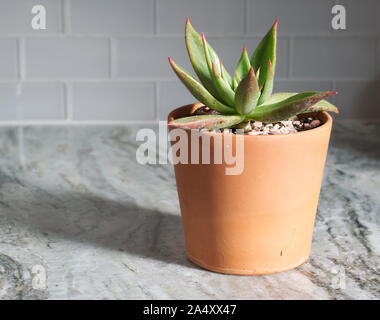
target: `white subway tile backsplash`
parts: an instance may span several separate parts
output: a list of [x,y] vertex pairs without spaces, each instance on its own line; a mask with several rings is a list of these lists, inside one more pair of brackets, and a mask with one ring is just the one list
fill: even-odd
[[180,107],[180,106],[196,102],[196,99],[194,98],[180,81],[163,81],[159,83],[159,93],[158,114],[159,120],[166,120],[169,113],[176,108]]
[[30,38],[26,39],[25,48],[26,56],[25,60],[26,66],[26,77],[32,79],[48,78],[61,79],[103,78],[107,78],[109,74],[109,40],[102,38],[82,38]]
[[21,116],[22,120],[65,120],[64,87],[63,83],[24,83],[21,85],[20,94]]
[[117,49],[116,58],[116,76],[124,78],[154,78],[167,77],[174,78],[176,77],[168,62],[168,56],[171,56],[175,62],[191,72],[191,66],[187,55],[184,38],[175,37],[163,38],[147,37],[149,38],[138,38],[118,39],[116,45]]
[[9,120],[19,120],[20,108],[17,102],[16,88],[15,84],[5,83],[0,83],[0,121]]
[[359,37],[347,37],[341,38],[337,37],[329,38],[324,37],[310,38],[303,37],[295,39],[293,59],[293,73],[295,77],[300,77],[327,78],[331,79],[336,78],[359,78],[370,79],[375,76],[375,66],[374,68],[376,43],[375,38]]
[[109,0],[73,0],[70,5],[71,29],[73,33],[102,34],[153,34],[154,28],[154,0],[114,0],[110,2]]
[[248,13],[248,32],[259,33],[265,33],[269,30],[276,18],[279,18],[278,33],[306,33],[310,34],[321,33],[327,33],[332,32],[331,21],[332,16],[331,11],[334,1],[332,0],[288,0],[284,1],[272,0],[249,0]]
[[158,29],[160,33],[170,34],[182,34],[185,25],[186,17],[189,17],[193,26],[200,32],[224,35],[229,34],[240,34],[244,32],[244,19],[245,11],[244,0],[193,0],[189,1],[167,0],[158,0],[158,12],[157,16],[158,22]]
[[[275,91],[339,90],[339,95],[330,98],[341,110],[341,117],[380,117],[378,94],[380,77],[380,0],[286,0],[112,0],[0,0],[0,121],[47,120],[61,121],[114,120],[118,121],[164,119],[173,108],[196,101],[178,79],[167,62],[168,56],[194,75],[186,50],[184,38],[185,19],[189,16],[194,27],[200,32],[204,32],[208,40],[220,56],[227,69],[232,75],[245,41],[250,55],[264,34],[268,31],[275,19],[279,18]],[[35,4],[45,5],[47,15],[47,30],[34,31],[31,26],[32,15],[31,10]],[[347,9],[346,30],[333,31],[331,25],[333,4],[341,4]]]
[[0,79],[4,79],[11,80],[17,78],[18,69],[17,62],[18,56],[17,43],[17,39],[0,39]]
[[73,103],[73,120],[113,120],[117,121],[130,120],[154,120],[155,115],[154,90],[154,85],[151,83],[105,83],[74,83],[72,95]]
[[379,118],[380,116],[379,108],[380,104],[380,81],[368,82],[356,82],[338,81],[336,84],[336,88],[339,93],[336,97],[336,104],[340,111],[339,117],[344,118]]
[[64,89],[63,84],[55,83],[2,83],[0,86],[0,120],[64,120],[65,111],[64,100]]

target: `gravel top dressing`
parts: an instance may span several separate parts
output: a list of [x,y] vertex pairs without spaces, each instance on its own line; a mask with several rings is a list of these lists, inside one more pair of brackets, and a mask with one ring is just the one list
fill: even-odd
[[321,125],[321,121],[318,119],[313,117],[301,118],[297,118],[294,120],[290,120],[282,121],[274,123],[265,123],[257,121],[251,121],[251,125],[252,129],[251,131],[247,132],[247,134],[252,135],[268,135],[283,134],[296,133],[294,132],[309,130],[317,127]]
[[[278,122],[270,123],[265,123],[260,121],[256,121],[252,120],[242,125],[239,125],[238,129],[244,129],[245,133],[249,135],[269,135],[286,134],[309,130],[317,127],[322,124],[318,118],[309,116],[310,117],[300,117],[296,116],[292,119]],[[220,113],[205,106],[202,106],[195,111],[192,115],[203,115],[218,114]],[[232,133],[236,130],[232,129]],[[224,130],[221,129],[222,133]],[[224,129],[229,130],[231,129]]]

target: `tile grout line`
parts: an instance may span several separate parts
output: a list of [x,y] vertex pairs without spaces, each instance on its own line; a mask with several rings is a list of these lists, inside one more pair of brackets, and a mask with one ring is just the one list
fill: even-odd
[[26,79],[26,61],[25,42],[25,38],[21,37],[19,40],[19,72],[20,72],[19,76],[20,76],[19,80],[22,81]]
[[[35,39],[58,38],[64,38],[67,36],[78,38],[85,38],[89,39],[98,38],[108,38],[114,34],[110,33],[79,33],[71,34],[70,27],[66,26],[67,32],[63,33],[61,32],[57,33],[39,34],[26,32],[24,33],[10,33],[6,35],[0,35],[0,39],[6,39],[18,37],[20,36]],[[372,39],[377,37],[377,34],[371,33],[348,33],[337,35],[338,34],[320,33],[315,33],[311,34],[291,32],[282,32],[279,38],[284,37],[291,37],[307,39],[323,38],[330,39],[350,39],[354,38],[365,39]],[[183,39],[183,34],[179,33],[145,33],[143,34],[118,34],[118,38],[125,39],[143,39],[160,38],[164,39],[179,38]],[[225,33],[223,34],[209,33],[208,38],[218,39],[231,38],[258,38],[262,39],[265,33],[247,32],[248,33],[241,32],[237,33]]]
[[157,35],[159,33],[158,16],[158,0],[154,0],[153,7],[153,31],[154,35]]
[[[99,84],[107,82],[107,83],[126,84],[144,84],[151,83],[157,81],[174,82],[178,82],[178,79],[171,77],[140,78],[125,78],[116,76],[111,79],[107,77],[105,78],[77,78],[79,79],[71,78],[32,78],[23,76],[23,79],[0,79],[0,84],[13,84],[21,82],[26,83],[38,83],[42,84],[67,82],[78,83]],[[275,80],[282,81],[287,80],[304,81],[308,82],[309,81],[323,81],[321,82],[331,81],[331,76],[321,77],[304,77],[302,76],[289,78],[287,74],[284,76],[276,76]],[[361,83],[374,82],[379,82],[379,79],[374,79],[370,77],[341,77],[339,76],[334,79],[343,82],[357,82]]]
[[109,42],[110,47],[109,50],[110,50],[109,57],[110,79],[115,79],[117,74],[116,69],[117,71],[116,65],[117,67],[117,41],[114,37],[110,37]]
[[113,67],[113,44],[112,37],[111,37],[107,39],[108,45],[108,49],[107,60],[108,78],[110,78],[106,80],[112,79],[114,75],[114,71],[115,71]]
[[62,0],[62,17],[63,15],[62,21],[63,33],[64,35],[68,35],[71,31],[71,20],[70,13],[71,5],[70,0]]
[[16,54],[17,68],[16,77],[18,81],[21,81],[21,47],[21,40],[22,39],[18,38],[16,40]]

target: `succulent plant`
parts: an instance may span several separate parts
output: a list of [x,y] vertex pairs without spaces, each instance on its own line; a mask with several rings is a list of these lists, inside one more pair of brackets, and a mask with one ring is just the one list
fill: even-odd
[[333,91],[320,92],[316,91],[297,93],[284,92],[272,94],[276,62],[277,19],[271,28],[258,45],[249,59],[245,44],[232,78],[223,65],[220,58],[207,41],[203,33],[199,34],[193,27],[187,17],[185,35],[186,46],[192,66],[200,81],[199,82],[185,70],[179,66],[169,57],[169,63],[178,77],[194,97],[206,106],[218,112],[218,114],[211,114],[191,116],[178,119],[168,122],[171,126],[195,129],[200,128],[210,129],[235,127],[251,120],[266,122],[273,122],[285,120],[302,113],[318,111],[330,111],[338,113],[338,109],[334,105],[323,99],[337,93]]

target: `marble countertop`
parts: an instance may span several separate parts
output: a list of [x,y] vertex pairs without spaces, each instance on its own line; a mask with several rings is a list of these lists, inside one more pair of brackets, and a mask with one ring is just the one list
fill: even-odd
[[380,299],[380,123],[335,121],[316,221],[311,257],[305,264],[295,270],[268,276],[231,276],[213,273],[199,268],[186,259],[178,201],[172,165],[141,165],[136,162],[135,151],[138,145],[134,137],[139,126],[53,126],[16,128],[0,127],[0,299]]

